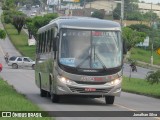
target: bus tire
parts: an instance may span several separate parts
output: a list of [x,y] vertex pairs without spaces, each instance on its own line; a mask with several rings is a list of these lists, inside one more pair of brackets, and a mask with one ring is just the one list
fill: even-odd
[[52,103],[59,103],[60,97],[59,99],[59,95],[58,95],[51,93],[51,99]]
[[47,91],[44,90],[40,88],[40,96],[42,97],[46,97],[47,95]]
[[105,96],[105,100],[106,104],[113,104],[114,102],[115,96]]

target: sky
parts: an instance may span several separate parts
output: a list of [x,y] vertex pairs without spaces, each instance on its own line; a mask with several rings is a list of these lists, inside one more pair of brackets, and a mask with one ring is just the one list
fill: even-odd
[[153,3],[158,3],[159,2],[160,4],[160,0],[139,0],[142,1],[150,3],[152,2]]

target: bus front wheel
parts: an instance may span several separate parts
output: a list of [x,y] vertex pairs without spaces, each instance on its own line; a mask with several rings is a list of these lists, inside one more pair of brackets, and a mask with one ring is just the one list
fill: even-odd
[[59,101],[59,95],[58,95],[51,93],[51,101],[54,103],[58,103]]
[[114,102],[115,96],[105,96],[105,100],[106,104],[113,104]]

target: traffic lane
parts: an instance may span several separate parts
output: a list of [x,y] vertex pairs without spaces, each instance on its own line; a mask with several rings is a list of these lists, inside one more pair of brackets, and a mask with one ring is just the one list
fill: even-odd
[[138,111],[160,111],[160,100],[156,98],[149,97],[141,95],[132,94],[124,92],[122,92],[121,97],[119,99],[115,99],[115,101],[117,105],[121,105],[127,108],[132,109]]
[[130,75],[130,70],[131,72],[131,77],[134,78],[138,78],[145,79],[148,72],[151,71],[153,70],[151,70],[140,67],[137,66],[137,72],[133,72],[132,73],[131,68],[129,64],[124,64],[123,73],[124,76],[129,77]]
[[6,66],[3,70],[0,75],[3,76],[1,77],[5,79],[3,80],[7,80],[7,82],[11,85],[13,85],[16,89],[18,91],[24,94],[29,93],[27,92],[32,93],[33,91],[36,87],[34,88],[29,89],[29,87],[33,84],[34,84],[35,81],[33,81],[33,77],[31,76],[34,76],[33,71],[34,70],[20,69],[12,69],[12,68],[8,66],[8,67]]
[[[39,94],[39,88],[36,87],[34,77],[34,70],[18,69],[12,69],[6,68],[1,74],[1,76],[7,80],[11,85],[14,85],[16,89],[20,92],[29,96],[34,96],[38,99],[37,100],[41,99],[45,99],[46,102],[44,104],[46,103],[46,110],[58,110],[64,111],[71,110],[80,110],[86,106],[85,110],[87,110],[89,111],[97,109],[98,110],[106,110],[106,108],[106,107],[110,109],[107,109],[108,110],[115,110],[115,106],[124,107],[128,108],[128,110],[132,110],[131,109],[139,111],[149,110],[152,111],[158,111],[160,107],[160,100],[158,99],[144,96],[133,94],[122,92],[121,97],[116,97],[115,99],[115,103],[113,106],[107,105],[105,103],[104,98],[95,99],[78,97],[70,97],[65,96],[61,98],[60,104],[52,103],[51,104],[50,98],[41,98]],[[62,107],[62,109],[61,109],[60,105],[67,106],[69,107]],[[73,108],[69,108],[70,105]],[[97,107],[97,106],[102,106],[98,108]],[[79,106],[77,108],[77,105],[81,105]],[[49,108],[52,106],[53,106],[53,108]],[[36,101],[34,102],[38,102],[38,103],[40,102]],[[56,109],[55,108],[55,106],[57,106]],[[49,102],[49,106],[48,105]],[[92,106],[93,104],[93,108]]]
[[[15,89],[19,92],[27,96],[28,98],[32,100],[46,110],[53,111],[51,110],[58,111],[68,111],[73,110],[73,111],[89,110],[87,111],[94,110],[106,110],[106,109],[106,105],[108,109],[107,110],[111,111],[117,109],[116,106],[110,106],[105,104],[105,102],[100,101],[96,99],[85,98],[77,97],[65,97],[67,96],[62,97],[61,102],[60,104],[52,103],[51,102],[50,98],[41,98],[39,94],[39,90],[35,84],[34,74],[34,70],[18,69],[12,69],[8,67],[6,67],[0,74],[9,84],[14,86]],[[121,110],[120,107],[119,110]]]
[[[120,97],[116,97],[114,105],[106,105],[104,101],[104,99],[94,99],[75,97],[61,97],[63,98],[59,104],[55,103],[51,103],[50,98],[41,98],[39,94],[39,89],[36,87],[34,79],[34,72],[33,70],[13,69],[8,69],[6,68],[1,74],[2,77],[3,75],[3,78],[7,79],[7,82],[14,86],[18,92],[22,93],[22,94],[26,95],[27,98],[31,100],[35,103],[39,105],[43,110],[50,111],[126,111],[134,109],[145,110],[150,110],[151,106],[152,106],[153,110],[158,110],[159,106],[158,107],[157,104],[160,102],[153,100],[155,98],[149,98],[150,99],[148,102],[148,98],[149,97],[142,96],[142,97],[137,95],[126,93],[122,93],[122,96]],[[139,96],[142,100],[143,98],[144,97],[145,101],[144,104],[141,100],[139,101],[135,99],[138,98],[139,100]],[[138,108],[140,107],[139,104],[136,103],[140,102],[142,105],[142,109]],[[149,104],[151,99],[152,103],[154,104],[150,105],[152,104]],[[145,105],[147,105],[145,109],[143,109]],[[156,109],[154,108],[156,108],[157,105],[158,108]],[[72,118],[70,118],[70,120],[74,119]],[[60,119],[62,118],[58,118],[56,119]],[[156,104],[155,106],[155,103],[158,103]],[[101,119],[103,118],[98,118]],[[124,119],[123,117],[122,120]],[[138,119],[140,118],[135,118]]]
[[[9,40],[9,39],[7,36],[5,40],[0,40],[0,53],[1,55],[0,56],[3,57],[4,57],[5,53],[8,52],[10,57],[13,56],[22,56],[20,54],[15,48]],[[4,60],[2,59],[1,59],[2,61]]]

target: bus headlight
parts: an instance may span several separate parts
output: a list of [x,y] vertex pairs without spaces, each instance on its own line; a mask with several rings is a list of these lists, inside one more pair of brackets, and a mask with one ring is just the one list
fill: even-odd
[[62,83],[70,85],[75,83],[75,82],[68,79],[62,76],[57,76],[57,77]]
[[112,85],[117,85],[118,84],[122,81],[122,77],[116,79],[112,81],[110,81],[111,86]]

